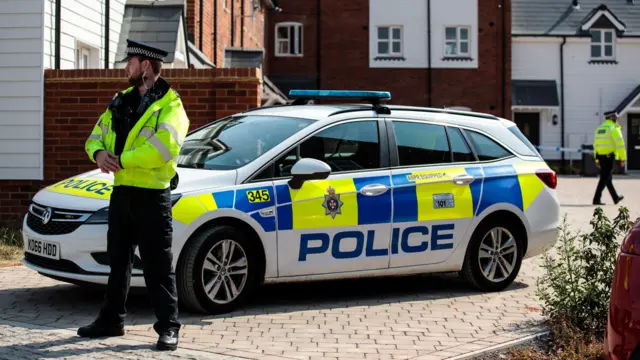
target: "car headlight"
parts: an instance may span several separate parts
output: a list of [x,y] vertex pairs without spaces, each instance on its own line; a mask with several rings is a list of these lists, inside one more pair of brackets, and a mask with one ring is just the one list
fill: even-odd
[[[86,224],[108,224],[108,212],[109,208],[105,207],[97,211],[90,217],[86,220]],[[171,206],[173,207],[183,195],[179,194],[172,194],[171,199]]]
[[105,207],[95,212],[92,216],[87,219],[85,223],[88,224],[107,224],[108,222],[108,207]]

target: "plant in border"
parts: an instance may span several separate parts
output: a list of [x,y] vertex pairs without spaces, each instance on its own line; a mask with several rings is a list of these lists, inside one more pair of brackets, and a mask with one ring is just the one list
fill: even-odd
[[569,231],[566,216],[563,219],[560,229],[560,237],[557,247],[557,257],[550,252],[543,255],[543,274],[537,281],[538,288],[536,292],[542,302],[542,312],[548,319],[552,336],[553,352],[561,358],[571,359],[576,358],[590,359],[599,359],[594,353],[593,345],[598,344],[603,338],[606,325],[611,289],[619,247],[619,238],[625,235],[632,226],[629,215],[629,210],[625,207],[619,207],[617,216],[612,221],[606,217],[602,208],[597,207],[590,222],[593,231],[585,234],[574,234]]

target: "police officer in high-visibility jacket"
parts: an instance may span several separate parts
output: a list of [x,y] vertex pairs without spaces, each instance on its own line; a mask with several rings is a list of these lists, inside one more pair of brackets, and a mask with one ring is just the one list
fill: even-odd
[[593,200],[593,205],[605,205],[601,200],[603,190],[606,186],[615,204],[618,204],[625,196],[618,195],[613,185],[612,180],[616,162],[623,168],[626,160],[626,152],[624,140],[621,131],[621,127],[617,122],[617,113],[605,113],[606,120],[595,130],[594,155],[596,164],[600,169],[600,176]]
[[139,247],[144,273],[145,284],[157,318],[154,328],[159,335],[157,346],[158,350],[173,350],[177,348],[180,325],[178,318],[178,304],[175,273],[172,263],[172,220],[171,185],[176,175],[176,160],[189,127],[189,121],[179,96],[160,75],[163,60],[168,52],[137,42],[127,40],[127,65],[125,69],[131,87],[117,94],[97,122],[85,145],[88,156],[105,173],[114,172],[114,186],[109,205],[107,248],[111,270],[104,304],[96,320],[89,325],[78,329],[78,335],[85,337],[120,336],[124,334],[125,303],[128,295],[135,247]]

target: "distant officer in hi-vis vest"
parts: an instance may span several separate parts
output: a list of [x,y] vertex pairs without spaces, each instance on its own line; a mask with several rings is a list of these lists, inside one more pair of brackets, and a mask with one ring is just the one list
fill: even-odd
[[171,190],[176,178],[176,160],[189,127],[189,121],[179,96],[160,75],[163,60],[167,52],[141,43],[127,40],[126,72],[131,86],[116,95],[98,121],[85,145],[88,156],[105,173],[114,172],[114,186],[109,205],[107,248],[111,270],[109,275],[106,301],[96,321],[78,330],[78,335],[85,337],[119,336],[124,334],[125,303],[128,295],[135,247],[139,247],[143,268],[146,287],[157,318],[154,328],[159,335],[157,346],[159,350],[173,350],[177,348],[180,324],[178,320],[178,300],[172,250],[173,225],[172,221]]
[[606,186],[615,204],[617,204],[625,197],[617,194],[612,181],[616,162],[623,168],[626,160],[626,152],[624,140],[621,131],[621,127],[617,122],[617,114],[613,112],[605,113],[606,120],[595,130],[594,153],[596,164],[600,169],[600,177],[593,199],[593,205],[605,205],[601,200],[602,192]]

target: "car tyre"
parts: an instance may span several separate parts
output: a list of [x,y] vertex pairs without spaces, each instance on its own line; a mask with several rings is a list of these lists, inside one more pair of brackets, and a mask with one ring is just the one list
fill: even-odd
[[[260,283],[260,278],[264,268],[264,264],[259,255],[260,250],[252,237],[235,227],[224,225],[218,225],[207,229],[198,234],[186,246],[177,267],[177,281],[179,296],[181,303],[193,311],[214,314],[228,313],[242,305]],[[231,257],[225,257],[232,248]],[[209,296],[213,291],[217,291],[213,296]]]
[[[524,233],[520,228],[510,223],[506,223],[494,220],[490,220],[480,224],[473,234],[470,240],[462,269],[460,274],[466,281],[479,290],[493,292],[505,289],[514,281],[518,274],[521,266],[524,252]],[[500,242],[493,243],[494,238]]]

